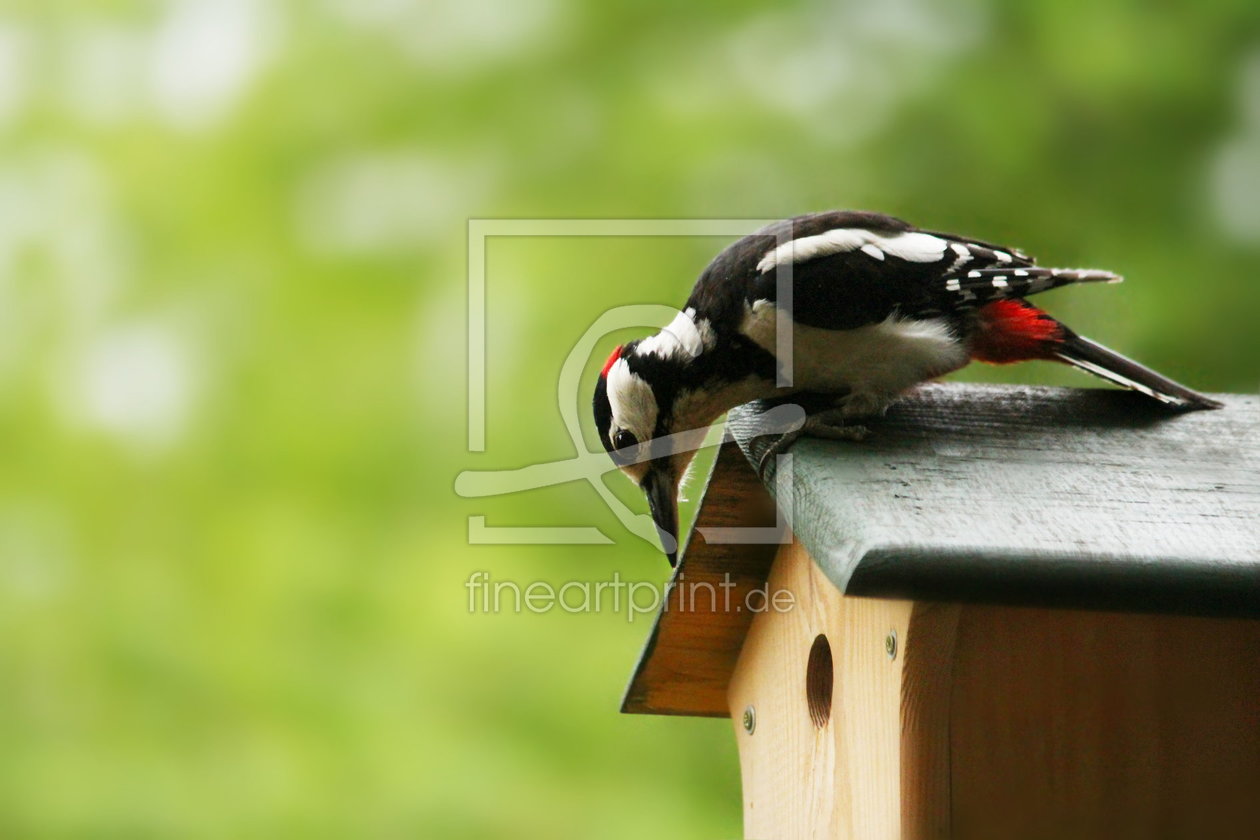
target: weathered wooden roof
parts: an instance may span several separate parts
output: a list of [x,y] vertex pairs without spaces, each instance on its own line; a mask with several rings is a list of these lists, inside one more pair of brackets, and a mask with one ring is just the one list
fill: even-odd
[[[802,438],[792,449],[776,481],[773,465],[764,477],[792,531],[838,589],[850,595],[1260,617],[1260,397],[1221,394],[1224,410],[1174,414],[1131,392],[999,386],[932,385],[895,405],[863,443]],[[624,700],[626,712],[726,715],[725,689],[752,615],[741,607],[746,593],[762,585],[776,545],[711,543],[693,533],[674,579],[686,582],[721,582],[724,571],[732,573],[729,603],[710,604],[705,591],[698,608],[680,609],[679,598],[694,595],[695,587],[679,587],[657,622]],[[767,524],[765,489],[750,467],[773,438],[756,436],[759,405],[732,411],[724,444],[697,517],[697,532],[719,526]]]

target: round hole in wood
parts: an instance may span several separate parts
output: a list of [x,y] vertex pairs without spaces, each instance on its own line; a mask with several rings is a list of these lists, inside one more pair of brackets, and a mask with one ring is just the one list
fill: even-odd
[[808,658],[806,676],[806,696],[810,718],[816,727],[821,728],[828,723],[831,709],[834,678],[832,651],[827,636],[820,634],[814,639]]

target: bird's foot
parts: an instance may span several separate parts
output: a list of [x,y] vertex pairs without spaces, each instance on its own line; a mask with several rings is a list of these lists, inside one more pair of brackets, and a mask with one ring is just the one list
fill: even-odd
[[793,445],[801,436],[807,436],[835,440],[862,441],[870,435],[870,428],[862,422],[862,418],[855,416],[847,406],[842,409],[832,409],[808,415],[801,427],[783,434],[770,445],[760,458],[758,465],[758,473],[765,476],[767,467],[777,455],[782,454]]

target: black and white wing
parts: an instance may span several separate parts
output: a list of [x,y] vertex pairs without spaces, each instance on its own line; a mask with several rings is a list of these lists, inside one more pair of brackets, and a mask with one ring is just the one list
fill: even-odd
[[793,318],[798,323],[828,329],[850,329],[882,321],[894,314],[920,319],[978,307],[997,299],[1021,297],[1074,282],[1119,280],[1108,272],[1038,268],[1032,259],[1018,250],[953,235],[917,229],[902,220],[876,213],[844,211],[813,214],[775,223],[734,243],[714,260],[697,284],[689,306],[733,318],[736,312],[721,312],[732,303],[731,283],[743,284],[742,306],[761,300],[778,303],[783,283],[790,283]]

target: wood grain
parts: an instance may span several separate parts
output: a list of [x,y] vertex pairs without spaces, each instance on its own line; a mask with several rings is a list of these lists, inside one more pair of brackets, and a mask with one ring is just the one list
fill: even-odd
[[951,836],[952,810],[950,723],[957,631],[963,607],[956,604],[917,603],[911,613],[904,648],[901,701],[901,797],[903,837],[909,840],[932,840]]
[[974,606],[962,610],[956,638],[949,731],[954,836],[961,838],[1187,838],[1256,837],[1260,815],[1260,621]]
[[[769,587],[793,591],[798,607],[790,612],[761,614],[753,621],[730,685],[729,699],[743,775],[745,836],[758,839],[805,838],[1020,840],[1126,840],[1254,837],[1260,812],[1260,621],[975,605],[928,604],[840,595],[798,542],[781,550],[770,573]],[[819,633],[828,637],[833,654],[832,706],[822,726],[808,703],[808,659]],[[883,640],[890,629],[900,639],[896,659],[888,658]],[[756,729],[749,734],[740,718],[747,707],[755,709]]]
[[[888,658],[884,640],[890,629],[906,640],[912,606],[905,602],[844,597],[834,588],[798,542],[782,548],[767,582],[772,590],[787,589],[796,594],[796,607],[788,612],[766,612],[755,617],[730,685],[729,702],[740,753],[744,799],[745,837],[769,840],[776,838],[861,838],[865,840],[893,840],[901,836],[900,770],[902,657]],[[820,728],[812,720],[806,694],[807,659],[818,634],[827,634],[833,654],[832,706],[828,722]],[[756,730],[750,735],[742,725],[742,712],[748,705],[756,710]]]
[[753,614],[744,607],[751,592],[764,586],[778,543],[709,543],[704,536],[715,528],[750,527],[772,528],[776,521],[773,503],[738,447],[729,441],[721,447],[697,513],[695,526],[671,583],[675,585],[656,621],[625,693],[621,711],[628,713],[667,714],[724,717],[728,714],[726,699],[727,687]]

